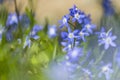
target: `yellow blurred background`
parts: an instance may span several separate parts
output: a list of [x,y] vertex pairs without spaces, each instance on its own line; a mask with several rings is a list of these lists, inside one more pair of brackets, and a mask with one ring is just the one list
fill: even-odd
[[[24,13],[26,7],[28,7],[30,8],[34,11],[36,16],[35,17],[38,22],[38,23],[43,24],[44,24],[45,20],[45,18],[49,18],[48,19],[51,25],[52,24],[56,24],[58,23],[58,19],[59,21],[62,17],[64,15],[69,13],[69,8],[71,8],[74,4],[78,6],[77,7],[83,11],[87,14],[91,14],[91,17],[93,21],[93,23],[99,23],[99,21],[103,13],[103,10],[101,4],[101,0],[16,0],[17,1],[17,5],[19,9],[20,12],[23,13]],[[6,5],[4,6],[10,11],[8,12],[13,12],[15,11],[14,6],[14,2],[13,2],[14,0],[5,0],[5,3],[2,5]],[[119,11],[120,7],[120,1],[118,0],[112,0],[113,4],[114,5],[117,12],[119,12],[120,10]],[[32,1],[31,3],[28,1]]]

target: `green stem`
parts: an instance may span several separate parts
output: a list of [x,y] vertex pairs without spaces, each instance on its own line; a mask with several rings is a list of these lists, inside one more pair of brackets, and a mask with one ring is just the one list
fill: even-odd
[[[53,56],[53,61],[55,59],[57,52],[57,42],[54,47]],[[55,39],[55,43],[57,40],[58,39]]]
[[103,50],[100,56],[95,62],[94,64],[96,65],[99,61],[100,62],[104,55],[105,54],[105,50]]

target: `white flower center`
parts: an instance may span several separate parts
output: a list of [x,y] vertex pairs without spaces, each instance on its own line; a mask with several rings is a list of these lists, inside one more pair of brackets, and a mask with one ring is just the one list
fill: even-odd
[[74,50],[71,55],[73,57],[79,56],[78,55],[78,51]]
[[104,66],[102,69],[102,72],[107,72],[109,70],[108,66]]
[[112,40],[111,39],[109,36],[107,39],[106,37],[106,43],[109,44],[110,44]]
[[49,33],[49,34],[54,35],[55,33],[55,29],[54,28],[50,28]]
[[69,33],[68,38],[74,38],[74,34],[73,33]]
[[82,31],[78,34],[81,36],[85,35],[84,34]]
[[67,23],[67,19],[65,18],[63,18],[63,24]]
[[69,43],[68,48],[71,49],[72,47],[71,43],[70,45]]
[[88,29],[92,26],[89,24],[87,24],[86,27]]
[[76,13],[75,16],[76,19],[79,19],[80,17],[79,13]]
[[12,16],[12,20],[10,21],[14,21],[17,22],[17,18],[14,14],[14,16]]

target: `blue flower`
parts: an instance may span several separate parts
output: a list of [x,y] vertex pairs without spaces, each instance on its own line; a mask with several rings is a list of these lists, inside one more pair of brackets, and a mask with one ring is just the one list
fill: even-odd
[[112,36],[111,28],[108,32],[103,34],[103,33],[104,32],[100,33],[100,37],[98,41],[99,42],[99,46],[100,45],[104,44],[105,45],[104,48],[107,49],[108,49],[111,44],[112,47],[116,47],[116,45],[113,41],[118,37],[116,36]]
[[105,64],[102,68],[101,66],[101,71],[98,76],[101,77],[102,77],[102,74],[105,76],[106,80],[110,80],[111,74],[113,73],[112,64],[110,63],[106,65]]
[[68,51],[67,56],[66,54],[66,59],[72,62],[78,62],[80,57],[83,55],[83,51],[82,48],[74,47],[72,50]]
[[70,19],[70,16],[68,15],[64,15],[66,16],[63,16],[62,20],[59,21],[60,25],[60,28],[63,28],[64,26],[68,28],[69,27],[69,23],[68,23]]
[[76,30],[74,31],[78,33],[77,34],[76,38],[77,40],[81,40],[82,38],[83,41],[87,41],[85,40],[85,36],[89,36],[89,33],[82,29],[83,30]]
[[67,41],[71,43],[71,44],[75,44],[74,43],[75,38],[77,38],[76,33],[76,31],[73,31],[72,33],[71,29],[68,29],[68,32],[61,32],[61,36],[64,41]]
[[34,25],[34,26],[31,32],[30,33],[30,37],[36,40],[37,39],[39,39],[39,36],[37,34],[39,31],[43,29],[43,27],[38,25]]
[[114,13],[115,12],[111,2],[111,0],[103,0],[102,4],[104,11],[105,14],[108,15],[113,15]]
[[101,32],[97,32],[95,33],[99,36],[97,37],[100,38],[106,37],[106,31],[104,27],[102,27],[100,31]]
[[47,31],[49,38],[53,38],[57,36],[57,29],[56,25],[53,25],[48,27],[48,33]]
[[85,14],[79,10],[75,13],[74,14],[74,15],[72,19],[72,22],[79,21],[77,22],[81,24],[82,23],[84,18],[85,18]]
[[96,27],[96,25],[89,23],[88,23],[83,26],[83,30],[85,30],[90,33],[92,34],[93,33],[93,29],[97,28]]
[[72,43],[70,42],[61,42],[61,45],[64,47],[63,50],[64,51],[66,52],[71,50],[73,47]]
[[6,32],[6,37],[7,41],[12,41],[13,39],[13,35],[11,31],[12,30],[10,30]]
[[22,26],[22,27],[26,27],[27,28],[30,24],[30,20],[26,14],[21,15],[19,17],[20,22]]
[[6,22],[6,26],[17,25],[18,23],[18,21],[16,13],[13,13],[9,14]]
[[73,18],[74,16],[74,15],[78,10],[78,9],[75,4],[72,9],[71,7],[69,10],[71,12],[69,13]]
[[93,80],[91,79],[93,76],[92,72],[88,69],[84,68],[82,68],[82,71],[89,76],[90,80]]
[[23,48],[26,48],[28,46],[29,49],[31,46],[31,41],[29,36],[27,36],[24,44]]

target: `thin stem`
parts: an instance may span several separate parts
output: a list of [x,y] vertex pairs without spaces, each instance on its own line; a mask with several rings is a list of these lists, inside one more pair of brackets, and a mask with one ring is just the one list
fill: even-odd
[[19,13],[19,11],[17,7],[17,3],[16,0],[14,0],[15,10],[17,16],[18,26],[19,30],[18,31],[20,32],[17,32],[21,34],[19,34],[22,39],[22,30],[20,26]]
[[94,64],[96,65],[99,61],[100,62],[103,57],[103,56],[105,52],[105,50],[103,50],[100,56],[95,62]]
[[[55,44],[53,54],[53,61],[55,59],[57,52],[57,44]],[[57,37],[55,40],[56,43],[57,39]]]
[[75,28],[76,26],[71,23],[69,21],[67,22]]

